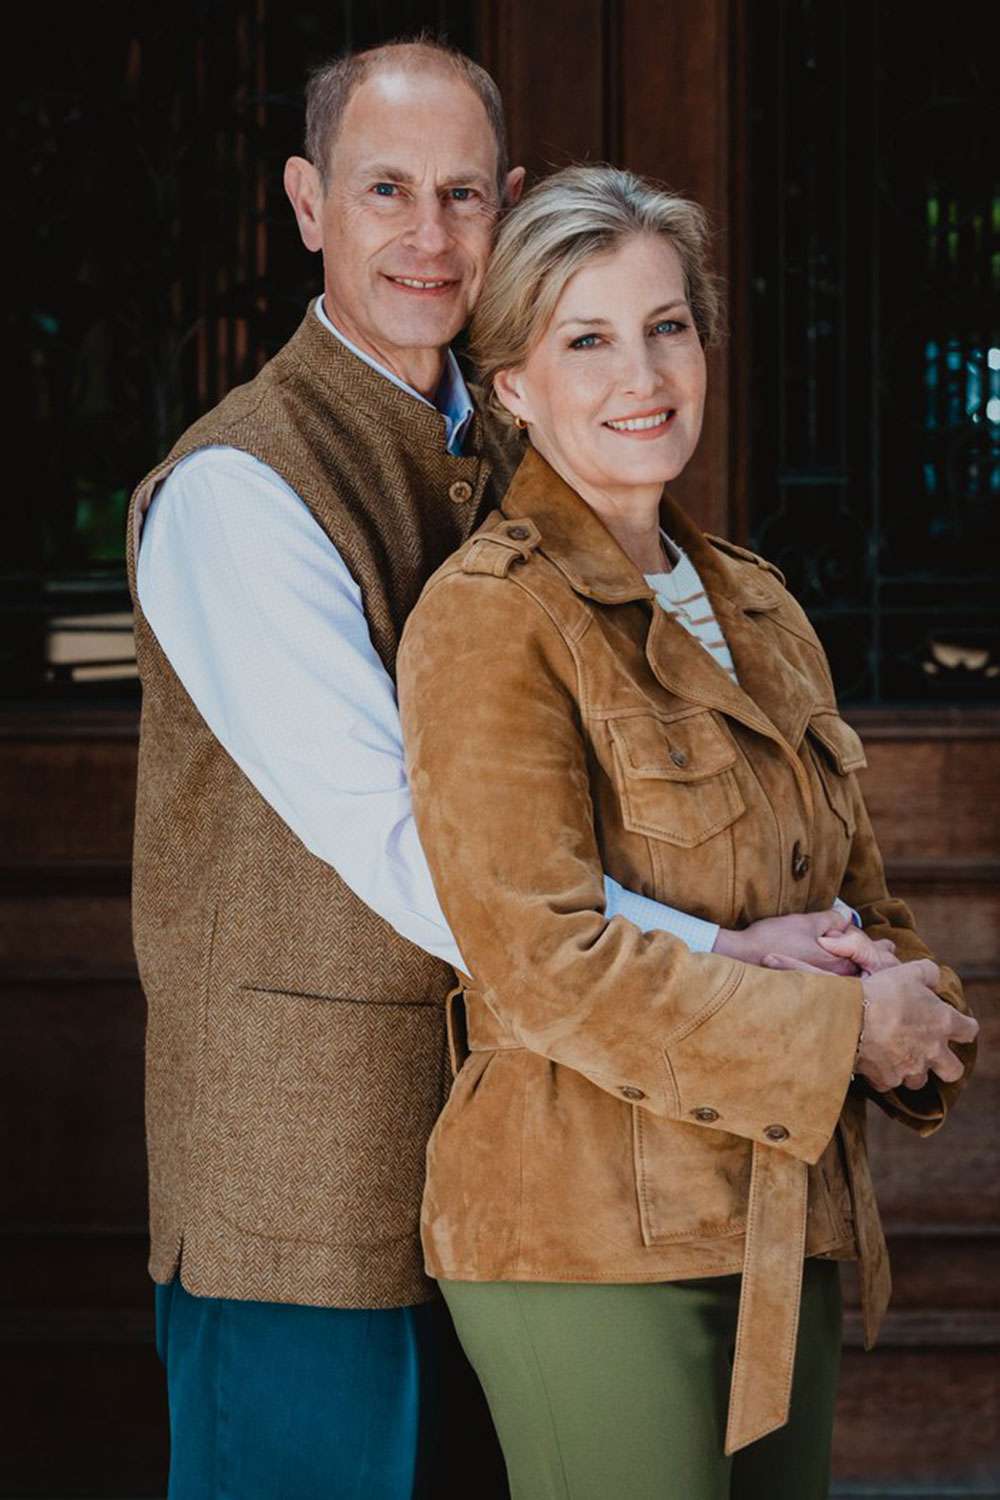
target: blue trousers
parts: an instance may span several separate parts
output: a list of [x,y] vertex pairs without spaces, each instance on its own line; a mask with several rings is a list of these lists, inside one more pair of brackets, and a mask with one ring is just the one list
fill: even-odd
[[383,1310],[331,1309],[191,1296],[177,1280],[156,1288],[157,1348],[166,1367],[171,1431],[169,1500],[412,1500],[440,1493],[429,1475],[430,1449],[435,1446],[440,1310],[433,1305]]

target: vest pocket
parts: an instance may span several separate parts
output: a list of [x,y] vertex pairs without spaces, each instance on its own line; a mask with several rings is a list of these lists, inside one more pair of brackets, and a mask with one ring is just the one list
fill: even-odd
[[693,848],[732,824],[746,810],[734,769],[738,750],[728,733],[710,712],[701,712],[667,722],[652,715],[624,716],[608,720],[624,826],[631,831],[665,841],[682,848]]
[[442,1006],[368,1002],[246,987],[218,994],[209,1018],[205,1148],[211,1159],[209,1209],[248,1233],[275,1240],[351,1245],[374,1244],[417,1233],[427,1140],[444,1099],[446,1047]]
[[658,1119],[633,1105],[633,1147],[641,1230],[644,1245],[653,1245],[734,1236],[745,1232],[752,1150],[750,1142],[725,1132]]

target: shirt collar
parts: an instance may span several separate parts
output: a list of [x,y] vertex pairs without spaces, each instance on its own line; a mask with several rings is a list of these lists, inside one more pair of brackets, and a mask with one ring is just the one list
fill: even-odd
[[447,354],[444,371],[433,402],[428,399],[359,348],[334,325],[326,313],[322,296],[318,296],[315,303],[317,317],[324,327],[358,358],[397,387],[424,404],[438,410],[445,421],[447,451],[453,455],[460,454],[474,411],[472,400],[456,358],[450,348]]

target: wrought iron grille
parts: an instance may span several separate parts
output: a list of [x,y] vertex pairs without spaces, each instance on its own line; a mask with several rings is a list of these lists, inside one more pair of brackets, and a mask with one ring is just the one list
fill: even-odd
[[46,7],[22,8],[12,21],[19,68],[5,134],[18,211],[11,242],[15,261],[6,308],[7,346],[16,363],[9,445],[15,472],[0,570],[0,698],[25,700],[133,696],[137,690],[123,558],[124,516],[130,489],[193,419],[254,372],[290,335],[321,280],[319,263],[302,249],[280,182],[283,158],[302,149],[302,86],[309,67],[339,50],[431,27],[471,53],[476,48],[474,7],[404,0],[395,3],[274,6],[270,0],[180,0],[172,6],[113,3],[68,9],[56,25]]
[[751,55],[752,543],[782,567],[825,641],[842,697],[861,703],[978,703],[1000,696],[1000,340],[996,323],[1000,210],[995,152],[988,134],[987,68],[972,35],[945,12],[928,13],[916,27],[911,10],[894,0],[867,7],[826,5],[816,0],[785,0],[754,12]]

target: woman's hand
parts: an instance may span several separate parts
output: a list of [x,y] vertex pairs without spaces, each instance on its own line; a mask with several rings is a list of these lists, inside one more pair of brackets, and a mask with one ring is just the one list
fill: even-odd
[[[948,1044],[953,1041],[966,1044],[976,1039],[979,1023],[939,998],[934,988],[941,983],[939,967],[929,959],[901,963],[880,953],[881,945],[867,940],[882,964],[878,971],[866,970],[861,978],[867,1003],[862,1038],[855,1067],[878,1092],[886,1092],[901,1085],[913,1090],[925,1086],[931,1071],[944,1082],[954,1082],[962,1077],[964,1066]],[[772,953],[763,960],[764,967],[813,971],[817,966]]]
[[739,931],[720,929],[713,951],[749,964],[782,967],[767,962],[770,957],[781,955],[820,972],[846,976],[856,976],[870,965],[863,960],[871,959],[872,970],[893,959],[894,947],[887,939],[874,944],[841,913],[831,909],[826,911],[762,919]]

